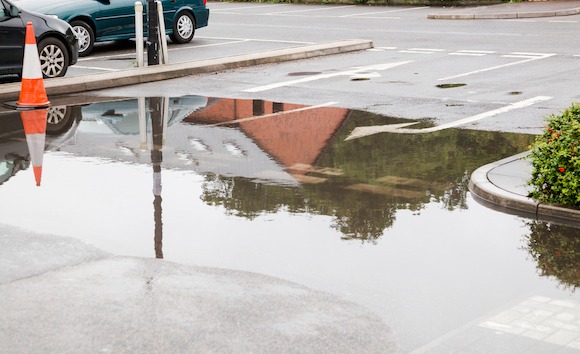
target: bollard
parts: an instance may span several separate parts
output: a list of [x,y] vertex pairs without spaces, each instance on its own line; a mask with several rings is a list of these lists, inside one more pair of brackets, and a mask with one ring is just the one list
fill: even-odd
[[159,34],[161,46],[161,50],[162,55],[161,62],[163,64],[168,64],[169,60],[168,59],[168,52],[164,20],[163,9],[161,1],[156,0],[157,6],[159,25]]
[[135,23],[136,43],[137,65],[139,67],[144,67],[144,54],[143,45],[144,41],[143,26],[143,4],[139,1],[134,3],[135,9]]

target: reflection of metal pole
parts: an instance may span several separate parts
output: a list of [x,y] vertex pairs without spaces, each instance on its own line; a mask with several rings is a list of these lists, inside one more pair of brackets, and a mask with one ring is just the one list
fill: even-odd
[[161,98],[157,97],[151,97],[149,100],[149,106],[151,113],[152,148],[151,151],[151,160],[153,167],[154,220],[155,222],[154,241],[156,258],[163,258],[162,245],[162,203],[161,192],[162,188],[161,181],[161,165],[163,158],[161,149],[163,144],[163,120],[162,113]]
[[148,65],[159,65],[159,44],[158,25],[159,25],[157,8],[155,0],[148,0],[148,44],[147,49],[148,61]]
[[138,112],[139,122],[140,144],[140,149],[143,151],[147,150],[147,125],[146,106],[145,97],[138,97]]
[[163,110],[162,110],[163,130],[163,145],[165,145],[167,133],[168,121],[170,117],[169,116],[169,104],[170,98],[165,96],[162,100],[162,104]]

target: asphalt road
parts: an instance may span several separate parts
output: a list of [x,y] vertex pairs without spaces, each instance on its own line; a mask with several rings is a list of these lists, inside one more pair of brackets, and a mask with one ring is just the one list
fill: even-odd
[[[579,32],[580,15],[529,19],[466,21],[433,20],[426,17],[435,10],[428,7],[400,7],[332,6],[211,2],[210,27],[199,29],[193,42],[187,45],[170,45],[170,63],[216,58],[309,44],[355,38],[372,40],[375,48],[361,52],[219,72],[157,83],[107,90],[106,95],[196,94],[221,97],[260,98],[276,101],[312,104],[333,101],[342,107],[361,109],[396,117],[433,120],[437,125],[449,124],[474,117],[474,121],[465,126],[475,129],[508,131],[538,134],[543,126],[545,117],[560,111],[579,99],[576,74],[580,56],[578,48],[572,45]],[[71,69],[68,75],[73,76],[126,69],[135,66],[132,43],[101,45],[94,55],[83,59]],[[502,111],[514,103],[516,107]]]
[[[25,198],[18,188],[10,189],[18,180],[27,186],[33,181],[21,173],[2,189],[6,199],[57,201],[89,219],[31,202],[47,222],[41,235],[30,231],[30,210],[5,219],[10,226],[21,221],[27,230],[1,225],[3,245],[0,259],[4,260],[0,290],[5,321],[0,332],[1,352],[68,352],[113,351],[169,352],[194,347],[203,352],[225,347],[224,352],[288,351],[341,352],[444,352],[448,348],[467,348],[472,345],[484,352],[571,352],[580,345],[578,327],[564,322],[578,319],[577,297],[537,278],[535,266],[522,251],[521,222],[471,202],[470,213],[449,213],[436,203],[418,213],[408,209],[397,214],[397,226],[377,245],[347,244],[334,235],[325,217],[298,219],[296,215],[229,222],[212,224],[199,197],[184,196],[190,204],[169,204],[176,193],[171,181],[182,180],[182,175],[168,168],[164,174],[166,250],[183,251],[184,259],[208,268],[129,257],[143,249],[153,252],[149,226],[156,220],[133,217],[135,211],[100,195],[106,205],[100,207],[74,189],[91,181],[112,190],[138,190],[146,201],[139,205],[152,215],[150,167],[142,179],[111,180],[112,174],[95,174],[73,161],[59,169],[59,156],[47,156],[54,178]],[[231,55],[354,38],[372,39],[373,49],[311,59],[228,70],[151,83],[92,92],[102,96],[175,96],[184,94],[217,97],[250,98],[317,105],[330,102],[337,107],[358,108],[402,118],[430,119],[438,130],[459,125],[475,129],[538,133],[546,115],[560,111],[578,98],[576,75],[580,52],[575,46],[580,16],[521,20],[459,21],[427,20],[430,8],[211,3],[210,27],[199,31],[191,45],[171,46],[171,62],[220,58]],[[71,67],[70,77],[125,70],[133,66],[131,43],[100,46],[94,55]],[[556,333],[547,341],[535,341],[540,332],[505,343],[512,336],[503,322],[524,308],[533,315],[554,311],[559,321],[550,323],[537,316],[514,330],[547,329]],[[186,222],[198,232],[172,238],[170,219]],[[68,225],[67,236],[45,235],[48,224],[60,235],[62,217],[81,223],[82,228]],[[85,235],[114,248],[114,253],[81,241]],[[129,219],[146,232],[122,227]],[[123,240],[103,225],[134,237]],[[73,194],[68,203],[57,183]],[[275,334],[282,332],[290,339],[282,343]],[[201,180],[183,180],[186,184],[201,185]],[[126,243],[131,253],[114,247]],[[475,271],[482,270],[485,276],[475,279]],[[75,169],[82,174],[63,173]],[[127,166],[110,164],[101,168]]]

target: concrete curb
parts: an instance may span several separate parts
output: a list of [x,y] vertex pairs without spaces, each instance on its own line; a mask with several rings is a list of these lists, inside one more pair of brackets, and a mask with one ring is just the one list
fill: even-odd
[[530,153],[527,151],[483,166],[475,170],[472,174],[469,183],[469,189],[472,193],[477,201],[486,206],[496,210],[512,214],[544,221],[553,222],[580,227],[580,208],[562,206],[538,201],[514,192],[506,190],[497,186],[490,181],[488,174],[496,168],[526,157]]
[[[324,55],[337,54],[373,48],[373,44],[371,40],[354,39],[348,40],[280,49],[276,50],[197,61],[146,67],[77,77],[46,79],[44,82],[47,95],[61,95],[124,86],[169,79],[192,75],[263,64],[268,64],[300,59],[305,59]],[[18,99],[21,86],[20,82],[0,85],[0,101],[6,101]]]
[[460,20],[494,19],[507,19],[530,18],[548,17],[567,16],[580,14],[580,8],[569,9],[552,11],[521,12],[492,13],[468,14],[431,14],[426,17],[429,19],[437,19]]

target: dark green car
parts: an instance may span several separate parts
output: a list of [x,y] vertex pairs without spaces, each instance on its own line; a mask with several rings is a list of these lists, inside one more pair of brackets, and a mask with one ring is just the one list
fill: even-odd
[[[79,43],[79,56],[85,56],[91,52],[95,42],[109,41],[130,39],[135,37],[135,0],[13,0],[17,5],[24,9],[58,17],[71,25]],[[207,26],[209,17],[209,10],[206,6],[206,0],[162,0],[166,32],[174,43],[187,43],[191,41],[196,29]],[[147,34],[147,8],[148,0],[141,0],[144,8],[144,33]]]

